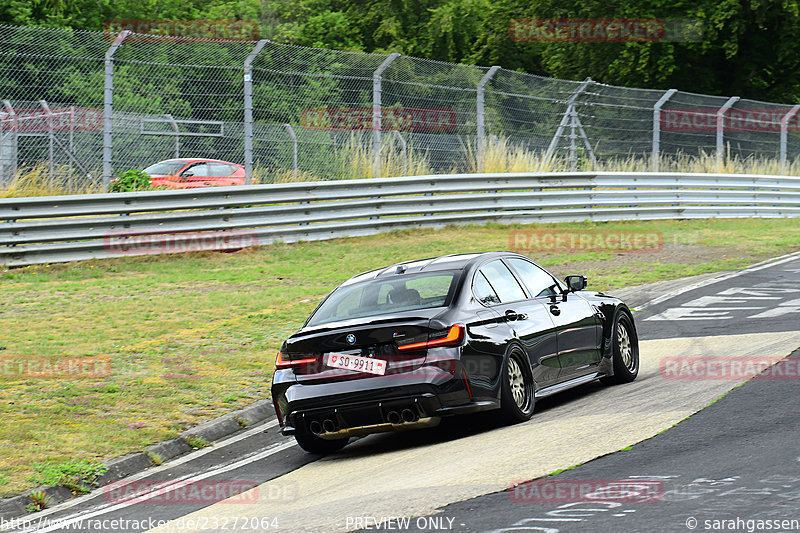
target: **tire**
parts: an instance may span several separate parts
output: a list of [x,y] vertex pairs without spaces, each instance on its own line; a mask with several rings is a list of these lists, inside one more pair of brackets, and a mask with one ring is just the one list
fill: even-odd
[[501,410],[503,418],[510,423],[522,422],[530,419],[534,411],[535,399],[534,394],[535,388],[530,365],[526,356],[519,349],[513,348],[509,354],[504,364],[501,379]]
[[348,438],[337,439],[333,440],[326,440],[309,433],[302,434],[298,433],[295,438],[299,446],[304,450],[309,453],[325,455],[341,450],[349,442]]
[[631,318],[627,313],[621,312],[616,316],[613,332],[613,354],[612,359],[614,375],[601,378],[601,383],[612,385],[632,382],[636,379],[639,369],[639,359],[638,338]]

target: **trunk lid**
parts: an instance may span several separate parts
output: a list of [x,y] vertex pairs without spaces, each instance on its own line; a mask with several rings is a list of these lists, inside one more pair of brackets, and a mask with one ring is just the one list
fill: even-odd
[[398,346],[427,340],[430,330],[431,319],[441,312],[442,308],[433,308],[353,320],[334,322],[315,327],[306,328],[294,334],[287,340],[284,348],[288,357],[292,359],[314,358],[316,363],[294,367],[298,382],[330,382],[375,377],[373,373],[331,367],[328,363],[331,354],[355,356],[386,361],[385,375],[414,371],[425,362],[426,350],[399,351]]

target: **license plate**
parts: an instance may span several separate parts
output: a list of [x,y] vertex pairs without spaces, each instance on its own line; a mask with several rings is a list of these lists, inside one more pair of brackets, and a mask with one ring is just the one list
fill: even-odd
[[328,353],[326,364],[331,367],[356,371],[380,375],[385,375],[387,364],[386,360],[377,359],[338,353]]

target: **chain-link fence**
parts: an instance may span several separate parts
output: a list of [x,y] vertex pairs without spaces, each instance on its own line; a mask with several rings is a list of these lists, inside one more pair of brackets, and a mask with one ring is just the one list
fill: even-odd
[[637,162],[643,169],[663,170],[670,158],[709,157],[719,162],[760,159],[773,161],[781,172],[800,154],[798,107],[681,92],[614,87],[587,80],[580,82],[551,79],[503,69],[452,64],[392,54],[367,54],[308,48],[263,41],[202,40],[129,33],[110,33],[0,26],[0,101],[0,187],[7,186],[21,171],[35,167],[49,179],[83,191],[90,182],[102,189],[116,173],[171,158],[211,158],[244,165],[247,180],[264,182],[500,170],[490,165],[490,151],[501,149],[544,161],[560,161],[565,169],[578,170],[613,161]]

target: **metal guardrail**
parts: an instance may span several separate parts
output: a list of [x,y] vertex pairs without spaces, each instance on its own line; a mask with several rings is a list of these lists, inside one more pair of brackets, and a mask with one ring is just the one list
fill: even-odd
[[0,199],[0,266],[19,266],[110,257],[214,249],[233,249],[245,246],[366,235],[391,230],[459,224],[552,222],[594,220],[598,221],[740,217],[800,217],[800,177],[724,174],[638,173],[584,172],[580,173],[520,173],[416,176],[412,177],[209,188],[185,190]]

